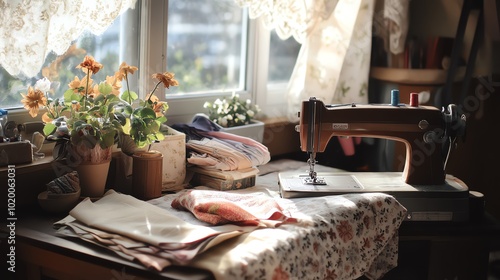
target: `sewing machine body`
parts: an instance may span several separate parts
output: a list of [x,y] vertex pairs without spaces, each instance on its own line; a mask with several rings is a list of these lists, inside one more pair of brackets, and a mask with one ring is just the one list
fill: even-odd
[[[280,193],[285,198],[367,192],[383,192],[395,196],[408,210],[407,220],[418,221],[463,221],[469,218],[469,192],[467,186],[459,179],[445,174],[445,162],[447,154],[443,152],[451,133],[455,137],[459,129],[461,134],[466,121],[458,116],[454,108],[450,108],[450,112],[443,112],[432,106],[376,104],[325,105],[320,101],[313,98],[303,102],[300,114],[300,122],[297,130],[300,134],[301,150],[310,154],[311,158],[309,159],[310,171],[299,174],[292,172],[283,172],[279,174]],[[314,169],[316,153],[324,151],[332,136],[349,137],[354,136],[390,139],[402,142],[406,145],[406,160],[403,172],[351,172],[317,173]]]

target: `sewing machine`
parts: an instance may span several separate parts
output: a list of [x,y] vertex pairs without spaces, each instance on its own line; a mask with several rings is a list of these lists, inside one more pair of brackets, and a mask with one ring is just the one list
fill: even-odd
[[[280,194],[284,198],[367,192],[382,192],[391,194],[408,209],[407,221],[464,221],[469,219],[469,188],[458,178],[446,174],[445,167],[450,151],[456,140],[465,133],[465,117],[453,103],[441,111],[431,106],[419,106],[417,94],[411,94],[410,104],[399,104],[399,96],[393,96],[390,104],[356,104],[326,105],[321,101],[313,97],[302,103],[299,125],[295,128],[300,134],[301,150],[309,154],[309,171],[299,174],[295,172],[281,172],[279,176]],[[404,142],[406,149],[406,161],[403,172],[336,172],[322,173],[315,170],[316,154],[324,151],[332,136],[347,137],[362,137],[383,138]]]

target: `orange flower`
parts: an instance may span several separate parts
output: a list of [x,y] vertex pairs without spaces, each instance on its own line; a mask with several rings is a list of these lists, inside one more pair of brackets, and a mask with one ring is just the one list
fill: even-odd
[[72,110],[76,112],[80,110],[81,106],[80,103],[76,102],[72,102],[74,103],[71,103]]
[[[107,76],[105,82],[111,86],[112,88],[111,94],[116,95],[114,96],[119,96],[122,85],[120,80],[118,80],[116,76]],[[98,96],[101,92],[99,90],[99,85],[95,85],[93,88],[93,93],[89,93],[89,96],[94,97]]]
[[49,123],[53,121],[53,118],[50,117],[48,112],[45,112],[42,116],[42,121],[45,123]]
[[159,98],[151,93],[147,96],[147,99],[145,100],[150,100],[152,103],[152,108],[156,114],[157,117],[163,115],[163,111],[168,109],[168,104],[165,102],[160,101]]
[[159,99],[156,95],[155,95],[152,93],[151,93],[146,96],[146,100],[149,100],[154,103],[160,100]]
[[45,106],[47,101],[45,94],[41,91],[37,89],[33,89],[33,87],[29,86],[28,88],[28,92],[26,95],[22,93],[21,94],[23,98],[21,101],[24,105],[24,108],[28,110],[30,115],[33,117],[36,117],[38,113],[40,106]]
[[151,76],[156,79],[163,83],[165,88],[169,88],[171,86],[177,86],[179,85],[178,81],[174,79],[174,73],[168,72],[166,72],[162,73],[156,73]]
[[86,91],[87,83],[89,86],[89,90],[87,93],[88,95],[92,94],[93,88],[92,90],[93,84],[93,80],[88,78],[88,76],[86,76],[80,80],[76,75],[74,79],[74,80],[69,83],[68,86],[71,89],[76,93],[81,93],[79,94],[85,95]]
[[94,86],[88,93],[88,97],[91,98],[96,98],[99,94],[100,96],[100,92],[98,88],[98,85],[94,85]]
[[135,74],[133,73],[139,69],[137,67],[128,65],[126,62],[122,62],[120,66],[118,71],[115,73],[115,77],[121,81],[122,80],[128,75],[126,74]]
[[115,76],[107,76],[106,79],[106,83],[110,84],[112,87],[112,92],[110,92],[114,95],[119,96],[120,92],[120,90],[122,87],[122,85],[121,80],[120,80]]
[[76,68],[83,68],[81,69],[85,72],[83,69],[86,69],[90,71],[94,74],[96,74],[99,70],[103,68],[103,65],[99,63],[91,56],[87,55],[86,57],[85,55],[84,61],[77,66]]

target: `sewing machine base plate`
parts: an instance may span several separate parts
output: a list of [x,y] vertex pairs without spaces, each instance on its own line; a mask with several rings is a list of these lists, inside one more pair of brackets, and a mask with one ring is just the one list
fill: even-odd
[[406,221],[469,221],[469,189],[462,181],[448,174],[445,183],[440,185],[410,185],[405,183],[401,172],[340,172],[326,173],[318,172],[317,176],[324,180],[327,184],[307,184],[303,181],[309,174],[290,172],[280,172],[279,177],[280,194],[284,198],[290,198],[334,195],[352,193],[381,192],[392,195],[408,210]]

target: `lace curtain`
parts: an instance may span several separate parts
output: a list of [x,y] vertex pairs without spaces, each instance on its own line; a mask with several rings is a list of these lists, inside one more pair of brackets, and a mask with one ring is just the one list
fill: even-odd
[[371,0],[286,0],[282,1],[258,0],[235,0],[241,7],[248,7],[250,18],[262,17],[266,27],[270,29],[275,29],[280,38],[285,39],[292,36],[302,45],[292,74],[288,86],[288,110],[290,118],[296,118],[302,101],[314,96],[329,104],[334,103],[349,103],[353,102],[366,103],[368,99],[368,78],[370,62],[373,11],[375,1]]
[[253,19],[261,17],[267,29],[275,29],[278,36],[284,40],[292,36],[299,43],[304,43],[309,31],[313,28],[316,23],[329,17],[335,6],[338,0],[275,0],[234,0],[239,6],[248,8],[249,12],[249,17]]
[[0,58],[0,63],[11,75],[33,77],[39,72],[48,54],[52,52],[58,55],[62,55],[74,41],[86,30],[98,35],[104,32],[111,23],[122,13],[130,8],[134,8],[137,0],[107,0],[103,1],[97,0],[0,0]]
[[[292,74],[288,84],[288,118],[297,122],[297,112],[300,111],[301,102],[312,96],[322,100],[327,104],[368,103],[368,85],[371,54],[372,28],[374,21],[376,24],[377,36],[383,37],[388,52],[397,54],[404,50],[408,26],[408,16],[409,0],[382,0],[383,7],[379,16],[374,16],[376,0],[234,0],[238,5],[249,8],[249,16],[253,19],[261,17],[267,29],[275,29],[280,39],[286,39],[292,36],[302,45]],[[360,138],[338,138],[345,154],[349,156],[355,153],[355,144],[359,144]]]

